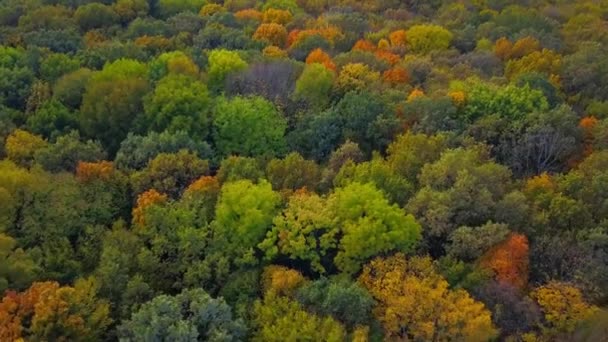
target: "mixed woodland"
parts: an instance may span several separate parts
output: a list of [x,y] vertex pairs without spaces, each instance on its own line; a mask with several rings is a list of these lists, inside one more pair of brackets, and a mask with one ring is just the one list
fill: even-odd
[[0,341],[529,341],[608,341],[608,0],[101,0],[1,0],[0,13]]

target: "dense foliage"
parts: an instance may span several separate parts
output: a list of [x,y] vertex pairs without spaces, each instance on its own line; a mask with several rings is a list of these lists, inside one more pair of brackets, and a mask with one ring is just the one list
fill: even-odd
[[608,341],[608,5],[606,1],[403,0],[0,0],[0,341],[526,341]]

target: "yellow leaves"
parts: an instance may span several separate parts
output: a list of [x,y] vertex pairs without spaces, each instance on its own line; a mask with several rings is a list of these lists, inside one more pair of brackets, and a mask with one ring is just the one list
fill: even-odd
[[360,63],[351,63],[344,66],[340,72],[336,84],[339,89],[345,92],[353,90],[361,90],[380,80],[380,73],[373,71],[366,64]]
[[418,88],[414,88],[410,93],[407,98],[407,102],[411,102],[415,100],[424,96],[426,96],[425,95],[424,91]]
[[16,129],[6,138],[5,148],[7,156],[12,161],[21,166],[30,166],[33,160],[35,152],[49,145],[41,136],[32,134],[26,131],[20,129]]
[[531,297],[537,301],[541,308],[550,327],[557,332],[572,332],[580,323],[589,318],[598,311],[597,307],[590,305],[584,301],[582,294],[579,289],[565,283],[557,282],[551,282],[531,292]]
[[262,287],[265,293],[272,291],[278,295],[285,295],[290,296],[307,280],[297,271],[283,266],[271,265],[265,268],[262,275]]
[[524,193],[529,196],[534,197],[547,192],[553,192],[556,187],[555,181],[553,180],[552,176],[545,172],[527,180],[524,186]]
[[498,333],[492,324],[490,313],[482,303],[477,302],[464,290],[449,290],[447,281],[435,272],[431,258],[425,257],[414,257],[406,261],[404,254],[397,254],[391,257],[375,259],[365,266],[359,280],[378,301],[375,312],[377,318],[383,325],[386,339],[441,340],[468,340],[472,341],[492,339]]
[[223,12],[227,11],[226,10],[222,5],[213,3],[211,3],[204,5],[200,10],[199,15],[205,17],[210,16],[217,13]]
[[292,20],[292,16],[291,12],[287,10],[283,10],[279,9],[269,8],[263,13],[262,20],[265,23],[274,23],[282,25],[286,25]]
[[452,91],[448,93],[448,95],[452,100],[453,103],[458,107],[463,107],[466,102],[466,95],[464,91]]
[[288,57],[287,51],[284,50],[276,46],[268,46],[264,48],[263,53],[264,56],[272,58],[284,58]]

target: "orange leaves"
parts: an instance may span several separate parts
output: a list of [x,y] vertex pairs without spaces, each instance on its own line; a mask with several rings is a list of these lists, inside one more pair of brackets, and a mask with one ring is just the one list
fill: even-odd
[[253,9],[245,9],[237,12],[233,15],[238,19],[243,20],[250,20],[261,21],[263,16],[263,15],[260,11]]
[[513,43],[508,39],[504,37],[497,40],[494,47],[494,52],[496,56],[504,60],[515,58],[515,59],[523,57],[535,51],[539,51],[541,49],[540,42],[535,38],[527,36]]
[[595,138],[594,137],[594,130],[597,125],[599,121],[595,116],[587,116],[582,118],[579,123],[579,127],[583,130],[584,144],[584,153],[583,151],[584,156],[588,156],[593,153],[593,146]]
[[109,304],[96,300],[96,286],[93,280],[78,280],[74,287],[66,286],[61,288],[57,282],[36,282],[27,290],[21,293],[9,292],[5,295],[0,304],[0,341],[13,341],[23,338],[29,340],[50,340],[69,341],[78,338],[85,340],[96,340],[103,329],[110,324],[109,313]]
[[[208,176],[203,176],[191,184],[185,191],[185,195],[192,194],[198,192],[206,192],[219,193],[220,187],[219,182],[216,177]],[[139,198],[138,200],[138,206],[139,204]],[[143,194],[139,196],[141,197]],[[165,198],[166,200],[166,195]]]
[[95,180],[109,180],[115,170],[114,167],[113,162],[107,161],[102,161],[98,162],[79,162],[77,166],[76,173],[76,177],[79,181],[83,182],[87,182]]
[[272,45],[279,46],[285,46],[288,36],[287,31],[284,26],[274,23],[264,23],[259,26],[253,36],[253,39],[266,42]]
[[323,28],[317,29],[312,29],[300,30],[296,29],[291,31],[288,36],[287,43],[288,46],[297,45],[306,38],[312,36],[317,35],[323,38],[333,45],[340,38],[344,36],[344,35],[339,28],[332,26],[328,26]]
[[506,60],[510,58],[511,53],[513,46],[513,45],[510,40],[509,40],[505,37],[503,37],[498,39],[495,43],[494,48],[494,52],[496,56],[503,60]]
[[466,95],[464,91],[452,91],[448,93],[448,95],[452,100],[453,103],[458,107],[460,107],[464,105],[466,101]]
[[355,44],[352,49],[352,51],[358,51],[375,52],[376,50],[376,45],[369,41],[364,39],[359,39]]
[[330,56],[321,49],[317,48],[310,53],[306,59],[306,64],[310,64],[317,63],[324,65],[327,69],[335,71],[336,70],[336,66],[333,62]]
[[135,225],[142,226],[145,224],[145,210],[152,205],[166,202],[168,197],[164,194],[160,193],[154,189],[151,189],[142,193],[138,196],[137,201],[136,207],[133,208],[132,217],[133,215],[133,222]]
[[520,289],[524,288],[527,284],[528,280],[529,256],[529,249],[528,240],[525,235],[514,233],[509,236],[506,240],[492,248],[481,258],[480,263],[482,267],[490,269],[494,271],[496,280],[500,282],[509,284]]
[[402,47],[406,45],[407,41],[407,34],[405,30],[398,30],[389,34],[389,39],[393,47]]
[[398,55],[388,51],[383,50],[380,50],[376,51],[375,55],[377,59],[385,61],[391,65],[394,65],[400,61],[401,57]]
[[410,79],[410,75],[406,69],[399,67],[395,67],[385,71],[383,74],[384,81],[392,85],[403,84],[409,83]]

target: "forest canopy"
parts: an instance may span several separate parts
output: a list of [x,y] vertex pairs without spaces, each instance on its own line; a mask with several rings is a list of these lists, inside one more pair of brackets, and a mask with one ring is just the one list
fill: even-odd
[[608,1],[404,0],[0,0],[0,341],[528,341],[608,341]]

